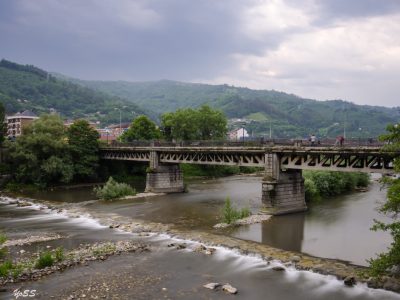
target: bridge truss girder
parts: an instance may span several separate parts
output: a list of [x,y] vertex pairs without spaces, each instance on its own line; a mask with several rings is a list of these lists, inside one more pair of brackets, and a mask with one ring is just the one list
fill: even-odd
[[180,149],[144,148],[139,149],[135,148],[123,149],[101,149],[101,159],[114,160],[139,161],[146,162],[150,161],[151,157],[150,152],[157,155],[159,163],[172,164],[186,163],[190,164],[213,165],[247,166],[252,167],[264,167],[268,168],[266,154],[276,154],[281,169],[323,170],[332,171],[376,173],[393,173],[393,154],[383,153],[379,151],[355,151],[354,149],[338,151],[329,151],[322,149],[310,149],[306,150],[292,149],[289,152],[288,149],[204,149],[196,148],[192,149],[188,148]]
[[340,171],[345,172],[361,172],[370,173],[374,172],[379,173],[393,173],[393,159],[386,155],[379,153],[372,154],[360,153],[315,153],[309,153],[283,154],[280,158],[280,164],[281,168],[286,169],[318,170]]

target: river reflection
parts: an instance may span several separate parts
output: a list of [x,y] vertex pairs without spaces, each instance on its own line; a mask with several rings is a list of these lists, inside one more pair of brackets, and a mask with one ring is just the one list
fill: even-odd
[[256,224],[237,229],[231,235],[244,239],[249,239],[287,250],[296,251],[318,256],[346,260],[361,265],[368,265],[366,260],[385,250],[390,243],[391,238],[389,234],[382,232],[375,232],[370,230],[374,219],[389,221],[388,217],[382,215],[376,210],[385,198],[385,191],[381,190],[378,183],[374,182],[370,186],[369,191],[364,193],[354,193],[334,198],[326,199],[320,203],[309,205],[309,212],[275,217],[263,224]]

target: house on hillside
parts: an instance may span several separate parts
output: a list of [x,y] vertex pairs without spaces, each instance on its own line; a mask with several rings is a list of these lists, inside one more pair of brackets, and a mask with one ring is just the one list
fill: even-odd
[[131,123],[129,122],[125,123],[117,124],[113,125],[109,125],[108,128],[110,131],[111,135],[118,137],[121,135],[130,127]]
[[245,139],[249,137],[249,135],[246,129],[242,127],[242,128],[235,129],[229,132],[228,131],[228,136],[230,140],[241,140]]
[[10,138],[15,138],[23,134],[23,129],[39,117],[37,115],[31,111],[27,110],[24,111],[20,112],[19,112],[14,115],[6,117],[7,131],[7,137]]

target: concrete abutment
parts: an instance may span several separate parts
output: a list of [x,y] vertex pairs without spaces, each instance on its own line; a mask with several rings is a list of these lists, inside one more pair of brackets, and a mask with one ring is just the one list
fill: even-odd
[[156,152],[154,151],[150,153],[150,165],[149,170],[146,177],[146,192],[167,193],[184,192],[183,174],[180,168],[179,164],[167,164],[161,165],[159,162],[159,158]]
[[279,157],[275,154],[266,154],[265,163],[266,161],[265,170],[265,175],[262,182],[262,204],[263,202],[265,212],[275,215],[299,212],[307,210],[305,199],[304,180],[302,176],[302,170],[296,170],[292,169],[284,171],[280,169]]

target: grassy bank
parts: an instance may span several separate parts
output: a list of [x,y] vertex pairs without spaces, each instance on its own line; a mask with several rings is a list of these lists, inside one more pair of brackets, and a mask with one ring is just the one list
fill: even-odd
[[370,179],[369,174],[363,173],[334,172],[324,171],[304,171],[303,176],[305,180],[305,193],[306,201],[318,201],[322,197],[329,197],[345,193],[353,190],[357,187],[364,187],[368,186]]

